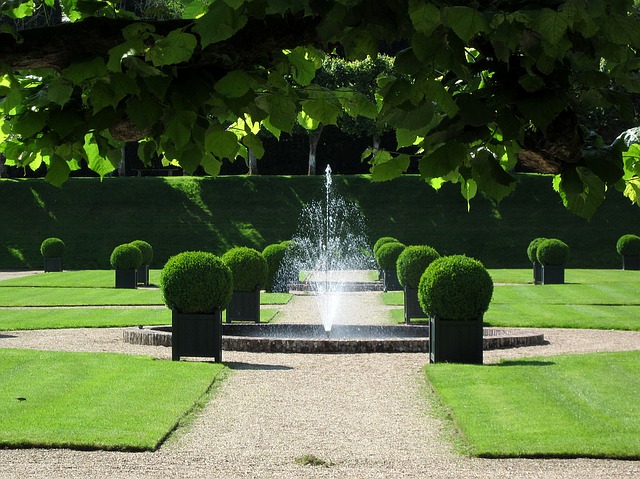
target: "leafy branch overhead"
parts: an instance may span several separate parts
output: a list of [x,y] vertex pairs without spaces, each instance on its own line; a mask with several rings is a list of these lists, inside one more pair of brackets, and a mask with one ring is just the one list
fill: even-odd
[[[638,204],[640,169],[638,139],[632,130],[612,143],[584,127],[593,112],[612,112],[629,126],[636,126],[635,96],[640,90],[638,9],[634,0],[550,0],[541,2],[478,0],[471,2],[404,0],[355,0],[268,2],[261,0],[192,0],[184,2],[179,18],[162,21],[137,18],[108,1],[61,0],[65,23],[15,32],[5,20],[0,37],[0,143],[9,163],[35,168],[46,163],[48,180],[59,185],[83,162],[103,176],[119,164],[121,141],[139,141],[140,156],[147,162],[157,154],[191,172],[201,165],[209,174],[218,174],[222,159],[264,153],[259,133],[262,129],[277,137],[296,125],[334,124],[343,116],[372,118],[378,130],[395,129],[398,143],[394,151],[369,150],[364,154],[375,180],[387,180],[402,174],[416,160],[423,178],[436,189],[446,182],[458,183],[467,201],[480,191],[500,201],[517,186],[511,172],[519,162],[530,170],[556,175],[553,185],[569,210],[590,218],[613,185]],[[375,57],[381,49],[397,51],[393,71],[379,75],[375,92],[354,85],[332,87],[313,81],[326,53],[336,52],[351,60]],[[0,11],[7,19],[28,17],[41,2],[1,2]]]

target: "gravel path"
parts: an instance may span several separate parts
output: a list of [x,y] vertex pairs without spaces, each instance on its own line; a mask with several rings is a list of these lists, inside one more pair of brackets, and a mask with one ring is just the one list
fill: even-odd
[[[151,453],[25,449],[21,450],[0,450],[0,478],[201,478],[582,478],[640,478],[640,462],[599,460],[488,460],[463,457],[455,453],[448,438],[447,425],[435,417],[430,396],[424,393],[421,370],[428,357],[422,354],[299,355],[295,354],[267,354],[224,351],[224,359],[234,371],[187,431],[180,431],[158,451]],[[0,335],[0,347],[120,352],[170,358],[169,348],[136,346],[122,343],[122,329],[109,329],[6,332]],[[544,346],[485,352],[485,362],[492,362],[504,358],[640,348],[640,333],[604,331],[544,330],[550,344]],[[382,306],[377,293],[350,293],[345,300],[343,322],[362,323],[381,321],[388,307]],[[283,308],[279,320],[283,322],[312,321],[314,298],[307,296],[297,296]],[[309,453],[330,463],[330,467],[297,465],[294,459]]]

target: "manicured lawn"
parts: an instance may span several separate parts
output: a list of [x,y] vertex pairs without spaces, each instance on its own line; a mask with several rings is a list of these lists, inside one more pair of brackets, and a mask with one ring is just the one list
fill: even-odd
[[94,354],[0,349],[0,374],[2,378],[2,393],[0,397],[0,447],[63,447],[84,449],[155,450],[194,406],[205,399],[206,393],[223,378],[226,370],[223,365],[204,362],[183,362],[157,361],[149,357],[102,353]]
[[426,377],[461,433],[471,455],[485,457],[583,457],[640,459],[640,351],[629,352],[530,358],[490,365],[433,364],[425,367]]
[[[141,325],[150,326],[171,324],[171,311],[166,308],[33,308],[29,309],[6,309],[0,310],[0,331],[48,329],[79,328],[124,327]],[[259,313],[261,322],[271,322],[277,314],[279,310],[262,308]],[[223,322],[226,315],[223,311]]]
[[[615,270],[567,270],[567,285],[540,285],[526,284],[532,275],[530,270],[490,270],[490,274],[496,284],[491,304],[484,318],[485,325],[499,327],[531,327],[640,330],[640,272]],[[383,293],[383,302],[388,305],[403,306],[403,292]],[[390,312],[392,322],[403,322],[403,314],[401,308]]]

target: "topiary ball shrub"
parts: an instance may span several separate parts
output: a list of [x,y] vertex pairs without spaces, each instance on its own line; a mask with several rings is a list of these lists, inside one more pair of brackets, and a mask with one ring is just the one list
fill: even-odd
[[268,274],[265,289],[270,292],[273,290],[275,278],[279,268],[283,261],[287,250],[287,244],[278,243],[269,245],[263,250],[262,254],[266,261],[268,266]]
[[378,249],[383,245],[389,243],[399,243],[399,241],[395,238],[388,236],[387,236],[379,238],[374,244],[373,249],[374,258],[376,256],[377,252]]
[[640,255],[640,236],[632,234],[626,234],[619,238],[616,244],[616,250],[620,256],[635,256]]
[[527,253],[528,257],[532,264],[538,262],[537,257],[537,249],[539,245],[541,242],[546,240],[546,238],[542,238],[540,237],[532,240],[529,244],[527,248]]
[[381,245],[378,249],[375,258],[378,265],[382,270],[395,271],[398,257],[403,252],[406,247],[404,244],[397,242],[391,242]]
[[263,255],[255,249],[246,247],[239,247],[230,249],[221,258],[230,269],[233,275],[234,291],[251,292],[265,288],[268,277],[268,265]]
[[396,264],[396,268],[399,282],[404,287],[417,289],[423,273],[430,264],[435,260],[440,258],[440,254],[432,247],[425,245],[419,246],[408,246],[399,254]]
[[570,250],[567,244],[558,239],[547,239],[541,242],[540,242],[537,248],[537,258],[538,262],[544,265],[555,266],[564,266],[568,262]]
[[164,301],[168,308],[174,309],[180,313],[193,314],[201,314],[214,313],[217,308],[225,310],[231,299],[233,292],[233,276],[230,268],[218,257],[212,253],[206,252],[184,252],[170,257],[161,272],[160,285]]
[[142,240],[135,240],[130,243],[135,246],[140,250],[142,256],[142,265],[150,265],[152,261],[153,257],[153,249],[151,245],[147,242]]
[[110,257],[110,263],[114,269],[121,270],[135,270],[139,269],[142,263],[142,254],[139,248],[131,244],[123,244],[115,247]]
[[493,281],[483,264],[478,260],[462,255],[456,255],[438,258],[429,265],[420,279],[418,290],[418,299],[423,310],[429,317],[450,320],[476,320],[482,317],[489,307],[493,291]]
[[53,258],[62,257],[64,252],[65,244],[61,239],[55,237],[51,237],[44,240],[41,244],[40,250],[43,257],[48,258]]

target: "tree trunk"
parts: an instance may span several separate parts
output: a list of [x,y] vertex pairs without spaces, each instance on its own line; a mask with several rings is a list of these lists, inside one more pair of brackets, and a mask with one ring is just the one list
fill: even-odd
[[126,176],[126,147],[127,146],[123,145],[121,151],[121,159],[118,165],[118,176],[122,177]]
[[309,133],[309,147],[308,170],[308,175],[316,175],[316,156],[317,146],[319,142],[323,129],[323,125],[321,123],[317,128]]
[[372,146],[374,150],[380,149],[379,148],[381,140],[380,134],[375,133],[374,135],[373,133],[372,142],[373,142]]
[[0,178],[2,178],[4,173],[5,167],[6,156],[2,153],[0,151]]
[[251,175],[256,175],[258,174],[258,170],[257,159],[255,155],[252,150],[248,147],[248,174]]

